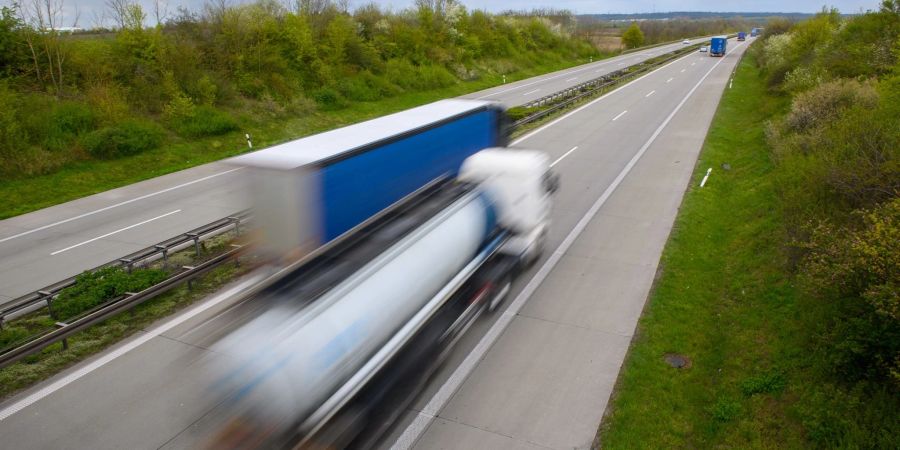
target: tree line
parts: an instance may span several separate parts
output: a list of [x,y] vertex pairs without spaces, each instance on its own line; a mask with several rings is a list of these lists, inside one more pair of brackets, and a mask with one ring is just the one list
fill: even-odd
[[372,3],[350,10],[347,1],[317,0],[261,1],[233,6],[224,0],[211,0],[197,10],[178,8],[172,11],[158,1],[150,13],[134,0],[107,0],[104,14],[111,29],[78,33],[60,32],[64,0],[27,0],[0,9],[0,154],[3,176],[25,176],[46,173],[83,158],[110,158],[144,151],[175,139],[188,139],[224,133],[240,128],[240,114],[252,111],[275,117],[345,108],[355,102],[375,101],[405,93],[440,88],[483,77],[504,74],[554,61],[584,59],[597,53],[589,43],[572,35],[571,13],[551,12],[491,14],[480,10],[468,10],[456,0],[418,0],[413,7],[392,13]]

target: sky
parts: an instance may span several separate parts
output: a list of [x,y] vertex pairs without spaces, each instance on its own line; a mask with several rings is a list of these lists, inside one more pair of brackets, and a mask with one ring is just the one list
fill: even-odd
[[[735,0],[611,0],[601,1],[579,0],[462,0],[469,9],[486,9],[493,12],[511,9],[529,9],[543,7],[551,7],[572,10],[578,14],[599,13],[629,13],[679,11],[710,11],[712,4],[715,11],[760,12],[817,12],[824,5],[834,6],[846,13],[857,12],[861,9],[875,9],[881,0]],[[379,4],[402,8],[411,5],[414,0],[374,0]]]
[[[601,1],[581,0],[461,0],[468,9],[483,9],[493,12],[497,12],[511,9],[522,10],[545,7],[571,10],[578,14],[599,13],[637,13],[679,11],[709,11],[714,4],[714,11],[737,12],[817,12],[825,4],[836,7],[843,13],[854,13],[870,9],[877,9],[881,0],[684,0],[605,0]],[[76,5],[80,12],[78,26],[88,28],[94,26],[105,9],[105,0],[63,0],[66,18],[63,25],[68,26],[72,25]],[[371,2],[397,10],[411,6],[415,0],[351,0],[351,8]],[[191,9],[198,9],[206,0],[159,0],[168,3],[168,9],[172,14],[178,6],[186,6]],[[145,7],[145,11],[150,12],[154,0],[137,0]],[[253,0],[227,0],[233,3],[248,2]],[[12,0],[0,0],[0,4],[7,4]]]

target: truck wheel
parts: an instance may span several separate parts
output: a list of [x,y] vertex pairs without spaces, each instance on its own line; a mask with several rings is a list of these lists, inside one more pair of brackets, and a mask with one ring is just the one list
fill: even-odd
[[499,279],[492,291],[488,305],[488,312],[494,312],[510,293],[512,281],[510,276],[506,275]]
[[529,252],[524,262],[524,268],[529,268],[535,264],[539,260],[543,254],[545,250],[547,238],[547,233],[545,229],[537,239],[533,247]]

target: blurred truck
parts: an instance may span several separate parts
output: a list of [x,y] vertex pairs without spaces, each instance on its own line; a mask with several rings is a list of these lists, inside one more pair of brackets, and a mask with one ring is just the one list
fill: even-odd
[[503,105],[493,102],[452,99],[441,101],[278,145],[230,159],[231,163],[248,169],[251,179],[254,220],[261,224],[258,241],[261,252],[274,256],[289,254],[295,259],[337,238],[439,176],[455,176],[465,158],[484,148],[506,146],[508,139],[508,122]]
[[[456,178],[439,177],[299,262],[274,274],[247,297],[263,313],[248,317],[213,346],[215,352],[224,356],[211,376],[225,401],[219,414],[224,424],[211,441],[210,448],[342,448],[355,439],[374,414],[382,422],[384,415],[373,412],[390,399],[394,386],[412,383],[434,370],[462,333],[485,311],[493,311],[510,292],[513,277],[540,257],[547,234],[553,193],[559,182],[550,169],[549,157],[537,151],[494,148],[481,151],[465,159]],[[305,177],[311,174],[293,172],[293,164],[286,165],[288,172]],[[277,170],[267,161],[265,170]]]
[[727,38],[726,36],[718,36],[711,38],[709,52],[709,56],[723,56],[726,54]]
[[742,31],[737,33],[737,41],[745,41],[746,39],[746,32],[745,32]]
[[756,37],[760,35],[762,33],[763,29],[764,28],[758,27],[760,28],[752,28],[751,31],[751,37]]
[[544,152],[496,147],[507,140],[503,107],[491,102],[447,100],[238,157],[230,160],[250,176],[255,221],[266,253],[276,256],[256,284],[234,300],[247,311],[233,313],[232,326],[218,334],[212,346],[220,357],[211,367],[212,394],[220,405],[210,416],[210,448],[340,448],[362,436],[378,436],[378,432],[364,432],[402,408],[386,408],[400,388],[418,383],[437,367],[452,346],[482,313],[495,310],[511,291],[514,277],[541,257],[547,237],[552,200],[559,183]]

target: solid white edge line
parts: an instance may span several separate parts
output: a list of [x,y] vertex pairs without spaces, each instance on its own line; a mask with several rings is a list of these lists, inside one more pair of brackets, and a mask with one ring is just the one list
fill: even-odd
[[391,450],[406,450],[412,448],[450,398],[456,392],[535,291],[582,232],[614,191],[681,108],[717,66],[723,62],[724,58],[719,61],[700,79],[631,159],[598,199],[585,214],[501,316],[487,332],[464,360],[424,407],[392,446]]
[[72,373],[31,394],[0,411],[0,422],[49,395],[134,349],[154,338],[166,332],[231,297],[235,294],[257,282],[259,275],[248,279],[208,301],[203,303],[179,316],[137,337],[111,352],[106,354]]
[[537,92],[541,90],[540,89],[536,89],[522,94],[524,96],[526,96]]
[[624,115],[629,111],[625,110],[624,110],[612,119],[612,121],[615,121]]
[[0,239],[0,243],[20,237],[66,223],[128,204],[181,188],[200,182],[243,169],[240,167],[236,168],[214,174],[158,191],[105,207],[63,220],[32,229],[15,235]]
[[564,81],[567,82],[573,81],[579,78],[580,77],[575,77],[571,78]]
[[578,149],[578,146],[574,146],[574,147],[561,156],[550,164],[551,165],[548,166],[553,167],[573,152]]
[[182,211],[181,208],[138,223],[114,231],[79,243],[51,253],[50,255],[53,256],[69,250],[104,238],[120,232],[125,231],[170,215],[178,213]]

